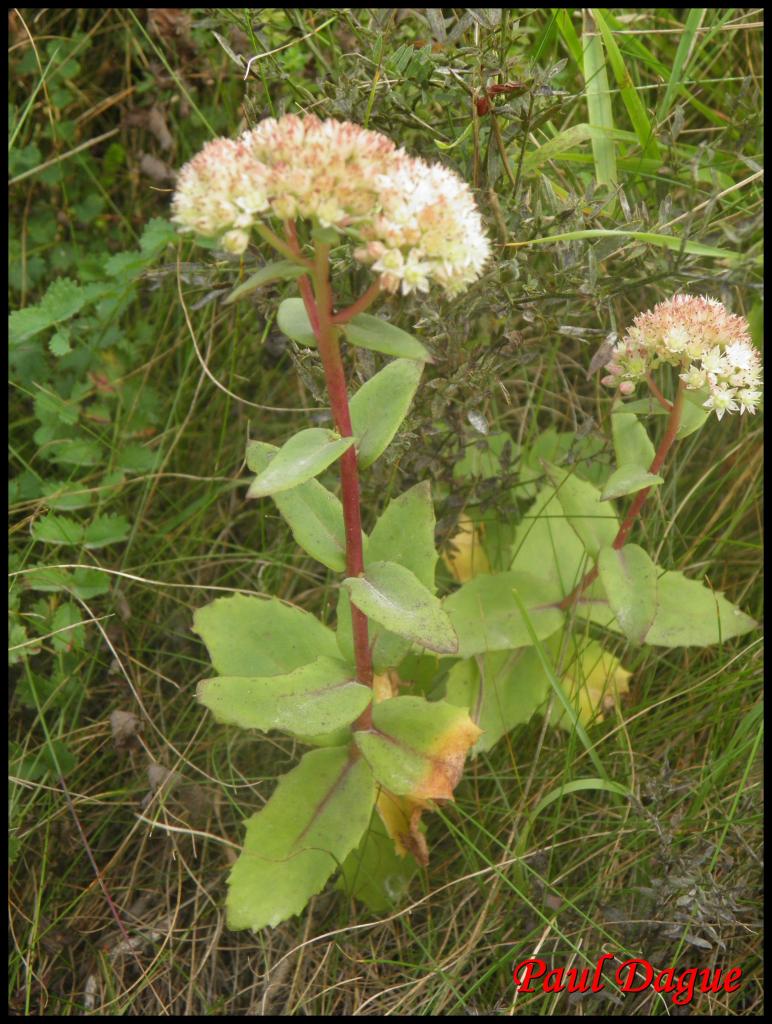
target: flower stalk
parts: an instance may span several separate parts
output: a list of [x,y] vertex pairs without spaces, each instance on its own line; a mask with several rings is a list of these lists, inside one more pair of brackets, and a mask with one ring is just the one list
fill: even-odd
[[[680,380],[674,401],[671,405],[667,428],[649,468],[650,474],[656,474],[661,469],[676,438],[681,421],[685,396],[685,384]],[[652,487],[648,486],[637,492],[620,527],[612,544],[613,549],[619,550],[624,546],[632,528],[639,516],[642,508]],[[596,564],[558,606],[562,610],[568,610],[581,595],[598,578],[599,570]]]
[[[346,382],[339,344],[339,330],[332,322],[333,298],[329,275],[329,245],[317,243],[313,274],[313,288],[306,277],[301,278],[301,292],[308,317],[314,331],[324,371],[334,424],[341,437],[353,436]],[[341,489],[346,545],[346,568],[348,576],[359,576],[364,572],[359,481],[356,448],[351,446],[340,458]],[[351,602],[351,612],[354,650],[358,680],[372,686],[373,673],[371,653],[369,647],[367,617]]]

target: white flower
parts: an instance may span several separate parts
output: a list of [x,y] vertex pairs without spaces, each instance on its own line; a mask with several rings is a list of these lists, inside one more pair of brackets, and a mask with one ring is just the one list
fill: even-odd
[[705,386],[707,382],[707,374],[705,370],[699,368],[694,364],[689,367],[688,372],[679,374],[681,380],[684,381],[686,388],[692,390],[699,390]]
[[703,404],[704,407],[714,410],[719,420],[723,417],[724,413],[737,411],[738,405],[734,400],[735,390],[726,388],[716,387],[711,390],[710,396]]
[[755,366],[757,359],[757,355],[752,346],[742,341],[737,341],[727,345],[725,349],[725,355],[729,364],[738,369],[749,370]]
[[737,398],[740,404],[740,413],[748,412],[753,415],[761,398],[761,390],[742,389],[737,392]]
[[679,354],[685,350],[690,341],[690,336],[688,331],[683,325],[675,324],[666,331],[663,337],[663,342],[668,352]]
[[244,252],[248,245],[249,241],[249,236],[248,232],[241,230],[231,230],[223,235],[220,241],[222,248],[226,251],[235,254],[240,254]]
[[759,354],[751,343],[748,324],[744,318],[730,313],[714,298],[677,295],[637,316],[621,342],[616,345],[606,366],[609,372],[602,382],[613,385],[615,376],[622,374],[627,381],[639,381],[664,362],[679,369],[679,378],[689,390],[699,390],[708,385],[711,393],[704,405],[721,419],[725,412],[743,411],[754,412],[761,395],[761,364]]
[[701,359],[702,363],[702,367],[707,373],[717,375],[725,375],[728,369],[728,364],[721,351],[717,345],[709,350],[704,352]]
[[387,137],[347,122],[290,115],[263,121],[236,141],[218,139],[211,142],[181,170],[173,203],[173,217],[184,229],[215,237],[229,235],[224,247],[240,247],[243,236],[229,233],[247,231],[261,215],[271,215],[285,221],[303,217],[359,241],[353,256],[380,274],[381,286],[390,291],[427,291],[432,279],[453,296],[478,278],[491,251],[475,201],[466,183],[446,167],[410,157]]

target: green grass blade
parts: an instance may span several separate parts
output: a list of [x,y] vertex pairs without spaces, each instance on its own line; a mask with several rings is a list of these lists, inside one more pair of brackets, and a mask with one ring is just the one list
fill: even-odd
[[592,9],[593,16],[602,35],[607,55],[632,124],[645,156],[653,158],[661,158],[660,150],[655,137],[654,124],[650,121],[646,110],[636,89],[613,34],[605,19],[601,9]]
[[[611,133],[614,129],[614,123],[609,86],[602,40],[589,14],[585,13],[582,39],[583,43],[583,66],[589,123],[593,126]],[[600,134],[592,139],[592,148],[595,161],[596,179],[599,185],[615,185],[618,180],[615,144],[608,134]]]
[[[745,254],[739,253],[693,241],[674,235],[665,235],[649,232],[609,229],[588,229],[573,231],[531,239],[527,241],[506,243],[510,246],[521,246],[563,241],[619,236],[624,236],[675,251],[682,251],[690,255],[714,258],[734,262],[741,260]],[[754,260],[761,262],[762,256],[755,256]]]
[[571,17],[568,9],[553,9],[556,24],[559,32],[566,46],[577,65],[581,68],[583,66],[582,47],[581,42],[571,21]]
[[689,9],[683,33],[680,38],[672,68],[664,95],[657,111],[657,120],[661,124],[669,112],[676,93],[680,89],[682,78],[692,52],[697,31],[701,26],[708,9]]

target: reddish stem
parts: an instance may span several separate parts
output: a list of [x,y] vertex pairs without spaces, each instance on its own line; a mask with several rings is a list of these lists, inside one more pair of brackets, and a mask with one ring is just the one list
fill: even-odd
[[652,393],[662,407],[666,409],[668,412],[672,412],[672,403],[666,399],[656,384],[651,374],[647,374],[647,382]]
[[363,295],[350,306],[332,316],[332,323],[336,325],[343,325],[347,323],[357,315],[368,309],[377,298],[381,291],[381,283],[377,280],[370,285]]
[[[684,400],[684,385],[680,382],[675,399],[671,406],[668,426],[649,469],[650,474],[656,474],[662,466],[675,440],[681,420]],[[647,497],[652,488],[647,486],[636,494],[612,544],[613,549],[619,550],[623,547]],[[569,595],[561,601],[558,607],[562,610],[567,610],[582,593],[597,579],[599,572],[597,563],[584,577]]]
[[[334,423],[341,437],[353,436],[344,370],[339,347],[338,330],[332,321],[332,292],[329,279],[329,246],[317,243],[314,279],[315,295],[306,276],[299,279],[301,293],[317,342],[324,370]],[[346,544],[346,567],[348,576],[360,576],[364,571],[359,482],[356,450],[353,445],[340,458],[342,499]],[[352,633],[358,680],[371,686],[373,675],[371,654],[369,648],[367,616],[351,602]],[[298,245],[293,237],[290,244]]]

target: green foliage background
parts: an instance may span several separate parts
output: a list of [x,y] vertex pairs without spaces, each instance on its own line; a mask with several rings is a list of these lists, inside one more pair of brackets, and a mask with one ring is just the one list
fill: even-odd
[[[509,1013],[514,1005],[510,966],[538,949],[556,965],[593,963],[602,950],[645,956],[657,965],[743,966],[743,986],[733,995],[700,996],[696,1013],[755,1014],[760,1006],[760,635],[704,650],[616,650],[634,674],[631,701],[590,733],[607,774],[637,792],[635,804],[574,783],[594,773],[584,748],[536,719],[473,763],[444,819],[431,822],[432,867],[380,920],[335,892],[316,897],[305,916],[260,936],[223,934],[222,897],[243,814],[261,806],[298,754],[284,737],[261,742],[214,724],[192,697],[208,661],[191,629],[192,611],[221,592],[272,593],[332,619],[337,596],[327,574],[300,552],[269,502],[244,504],[243,452],[248,436],[277,442],[303,425],[324,425],[320,368],[286,341],[273,323],[278,300],[293,287],[281,283],[230,307],[221,299],[262,260],[254,248],[244,266],[179,238],[166,221],[175,170],[215,133],[229,135],[265,116],[302,110],[363,123],[428,159],[445,161],[475,186],[497,252],[481,283],[454,304],[432,295],[389,300],[391,322],[416,330],[435,356],[404,431],[365,479],[369,526],[390,496],[429,476],[436,486],[439,540],[451,536],[460,507],[474,504],[490,524],[519,522],[530,495],[514,471],[485,474],[486,430],[506,429],[524,445],[549,426],[574,435],[587,470],[610,459],[610,397],[587,370],[598,346],[640,311],[679,290],[710,294],[750,318],[756,344],[762,336],[762,24],[755,9],[610,9],[591,17],[577,9],[194,9],[18,9],[9,20],[10,574],[10,761],[11,947],[9,1004],[16,1014]],[[705,580],[760,619],[761,418],[715,420],[681,443],[636,540],[661,562]],[[593,997],[521,996],[514,1012],[648,1014],[665,1010],[651,991],[620,999],[608,991]],[[475,101],[492,82],[513,84],[478,116]],[[376,356],[358,349],[351,371],[362,381],[378,366]],[[453,468],[477,457],[482,471],[461,481]],[[367,279],[361,268],[349,277],[353,296]]]

